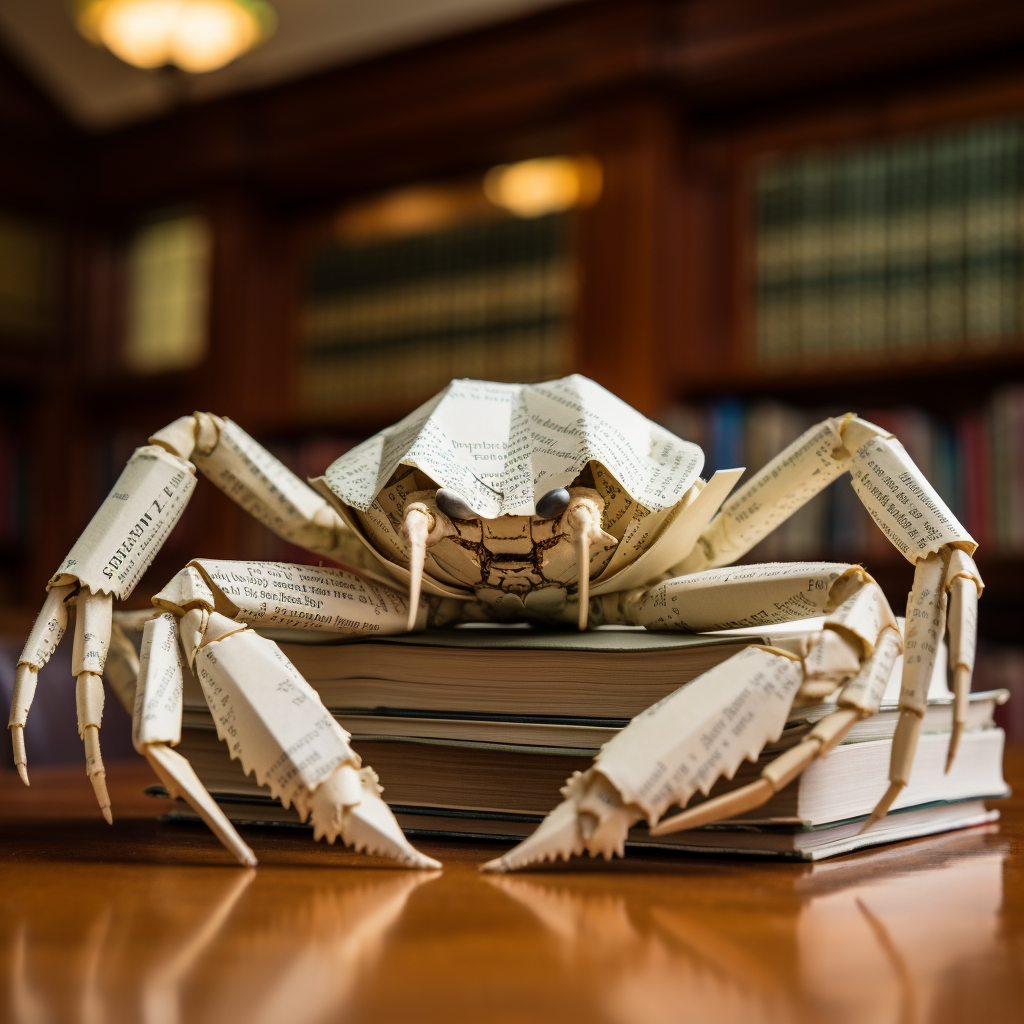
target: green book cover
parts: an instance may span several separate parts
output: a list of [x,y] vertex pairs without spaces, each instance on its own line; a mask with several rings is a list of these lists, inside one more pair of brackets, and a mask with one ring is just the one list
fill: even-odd
[[929,349],[949,350],[959,346],[964,332],[964,198],[966,159],[964,136],[958,133],[943,135],[932,140],[929,151],[927,254],[928,268],[927,301],[927,330]]
[[887,197],[887,336],[891,350],[919,350],[925,342],[927,304],[926,291],[928,151],[927,141],[921,139],[911,139],[897,144],[890,150]]
[[826,357],[830,349],[829,282],[829,211],[832,163],[827,154],[812,151],[801,160],[795,172],[799,182],[799,216],[795,242],[797,269],[795,312],[795,339],[801,355],[820,360]]

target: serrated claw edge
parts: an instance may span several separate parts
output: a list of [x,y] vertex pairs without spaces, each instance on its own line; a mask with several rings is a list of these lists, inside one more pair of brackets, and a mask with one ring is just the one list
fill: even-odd
[[549,861],[554,862],[561,858],[567,860],[574,854],[581,854],[585,848],[585,843],[579,827],[576,799],[571,797],[557,806],[542,822],[534,833],[502,856],[482,865],[481,871],[489,873],[502,873]]
[[441,863],[421,853],[410,844],[387,805],[378,796],[367,791],[364,786],[362,798],[359,804],[346,808],[342,837],[347,845],[360,852],[389,858],[406,867],[418,869],[436,869],[441,867]]

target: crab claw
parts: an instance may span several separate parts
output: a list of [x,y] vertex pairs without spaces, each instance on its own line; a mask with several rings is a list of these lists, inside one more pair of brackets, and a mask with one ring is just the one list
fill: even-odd
[[502,856],[483,865],[480,870],[490,873],[504,873],[547,861],[553,862],[586,852],[594,857],[601,856],[606,860],[624,853],[624,845],[629,828],[643,817],[639,811],[623,803],[617,789],[599,772],[593,768],[584,773],[575,772],[561,792],[565,798],[544,820],[533,834]]
[[389,858],[406,867],[420,869],[434,869],[442,867],[439,862],[420,853],[407,840],[388,806],[381,798],[377,775],[369,768],[357,769],[348,764],[342,764],[318,787],[310,799],[310,812],[316,841],[324,836],[331,845],[340,836],[345,844],[358,852]]

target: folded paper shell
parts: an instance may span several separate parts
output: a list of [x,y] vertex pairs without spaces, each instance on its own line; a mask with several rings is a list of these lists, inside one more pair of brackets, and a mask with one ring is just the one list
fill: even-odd
[[700,447],[675,436],[584,376],[574,375],[558,380],[529,385],[457,380],[397,424],[368,439],[333,463],[322,478],[331,491],[350,507],[366,511],[400,464],[418,467],[440,486],[454,491],[477,514],[490,519],[502,515],[534,515],[536,500],[554,488],[568,487],[591,459],[607,468],[632,497],[654,512],[676,504],[698,477],[704,461]]

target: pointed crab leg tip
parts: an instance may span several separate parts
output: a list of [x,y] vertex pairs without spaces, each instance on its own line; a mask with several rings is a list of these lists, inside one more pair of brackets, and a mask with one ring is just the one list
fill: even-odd
[[490,874],[507,873],[507,869],[503,861],[503,858],[499,857],[480,865],[479,870],[481,873]]
[[952,767],[955,761],[963,731],[963,723],[955,722],[952,728],[947,756],[945,764],[944,773],[948,774]]
[[438,870],[443,868],[442,862],[416,851],[418,856],[407,865],[412,869],[425,870]]
[[13,757],[18,774],[25,785],[30,786],[27,770],[27,756],[25,747],[23,726],[15,725],[10,727],[10,734],[13,751]]
[[240,865],[247,868],[252,868],[256,867],[258,862],[256,857],[252,851],[247,846],[245,850],[237,855],[237,859]]
[[858,834],[864,834],[876,823],[884,818],[904,787],[905,783],[899,782],[891,782],[885,794],[868,818]]
[[113,821],[111,809],[111,804],[105,780],[105,775],[102,771],[90,776],[90,780],[102,814],[108,824],[112,824]]

